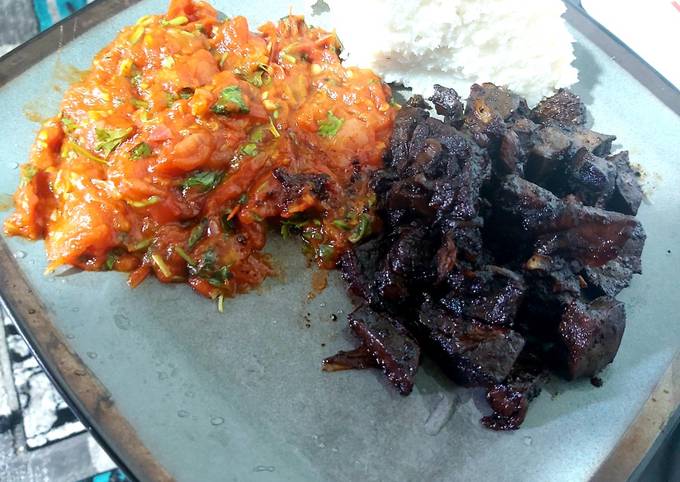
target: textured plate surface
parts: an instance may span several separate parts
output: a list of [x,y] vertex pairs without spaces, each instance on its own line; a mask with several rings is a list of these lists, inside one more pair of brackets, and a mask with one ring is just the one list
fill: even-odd
[[[389,481],[404,480],[581,480],[590,477],[607,458],[648,397],[680,346],[678,311],[680,259],[680,161],[677,149],[680,119],[589,41],[578,34],[576,49],[581,79],[575,90],[588,102],[596,130],[614,134],[645,172],[649,198],[639,214],[649,236],[643,258],[644,272],[621,297],[627,307],[628,325],[618,357],[603,374],[604,386],[596,390],[588,381],[552,384],[533,404],[522,430],[500,434],[483,429],[478,421],[486,408],[478,391],[455,388],[431,363],[421,367],[413,394],[405,399],[395,393],[376,371],[321,373],[320,359],[350,345],[343,317],[351,307],[337,276],[331,273],[328,290],[308,302],[312,273],[308,268],[298,246],[273,237],[269,247],[286,277],[267,281],[261,291],[226,301],[224,315],[185,286],[167,286],[150,280],[130,291],[121,273],[82,273],[44,277],[45,260],[42,243],[3,238],[16,259],[0,258],[5,273],[13,273],[15,262],[34,292],[22,296],[19,275],[1,276],[3,294],[16,315],[26,314],[25,332],[43,326],[32,338],[40,340],[55,327],[58,333],[46,352],[62,351],[62,359],[43,353],[44,362],[62,375],[65,388],[101,435],[140,478],[164,476],[140,462],[126,459],[140,441],[159,464],[177,480],[281,480],[300,481],[339,480]],[[164,11],[165,1],[147,0],[131,7],[79,37],[0,88],[0,128],[4,136],[0,159],[0,193],[11,194],[18,184],[17,164],[24,162],[38,126],[27,119],[24,111],[55,114],[68,65],[86,69],[92,56],[114,37],[117,30],[144,14]],[[222,0],[213,3],[224,13],[246,15],[254,25],[301,9],[301,1],[241,2]],[[134,429],[132,438],[107,417],[112,410]],[[76,384],[73,373],[87,380],[91,372],[94,382]],[[96,390],[105,390],[106,396],[90,400]],[[36,296],[42,306],[24,306]],[[88,371],[77,373],[81,361]]]

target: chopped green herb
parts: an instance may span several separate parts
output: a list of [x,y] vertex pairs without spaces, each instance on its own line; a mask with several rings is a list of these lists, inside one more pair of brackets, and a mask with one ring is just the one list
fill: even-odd
[[310,243],[312,240],[323,240],[323,235],[320,230],[310,226],[304,228],[302,234],[302,238]]
[[207,279],[210,284],[214,286],[219,287],[223,286],[225,282],[232,278],[232,275],[228,266],[223,266],[211,274]]
[[305,216],[301,214],[297,214],[286,220],[281,221],[281,234],[284,239],[287,239],[290,235],[292,230],[298,232],[305,228],[309,224],[309,220]]
[[257,127],[252,131],[250,135],[249,140],[254,143],[258,143],[262,141],[264,138],[265,133],[265,129],[262,127]]
[[347,231],[349,231],[351,228],[348,223],[343,220],[339,219],[337,219],[332,222],[332,224],[340,229]]
[[132,149],[131,148],[130,155],[131,159],[136,160],[148,157],[152,154],[152,149],[146,142],[142,142],[138,144]]
[[109,271],[113,270],[114,267],[118,259],[118,257],[115,253],[111,252],[109,252],[107,256],[107,258],[104,264],[104,266],[105,270]]
[[150,206],[155,204],[161,201],[161,198],[158,196],[152,196],[143,201],[129,201],[128,199],[127,203],[131,206],[137,208],[141,208]]
[[334,247],[331,245],[325,244],[321,244],[318,248],[318,255],[322,260],[326,261],[330,260],[333,256],[335,251]]
[[174,93],[166,93],[166,98],[168,107],[169,106],[173,104],[173,103],[179,99],[179,96]]
[[241,152],[247,155],[248,156],[255,156],[257,153],[257,145],[253,143],[249,143],[241,147]]
[[256,213],[252,213],[251,215],[253,219],[257,222],[262,222],[263,220],[263,219],[260,215]]
[[201,187],[203,192],[205,192],[213,189],[222,181],[224,174],[222,171],[198,171],[183,181],[182,186],[185,189],[196,187]]
[[179,91],[179,97],[183,99],[190,99],[194,94],[194,88],[190,88],[186,87],[188,88],[184,88]]
[[221,91],[217,102],[212,106],[211,110],[215,113],[221,115],[227,115],[235,113],[248,113],[249,109],[244,99],[240,88],[236,86],[229,86]]
[[195,265],[196,261],[179,246],[175,246],[174,249],[177,254],[184,260],[186,261],[188,265]]
[[248,201],[248,197],[247,193],[243,193],[239,198],[237,202],[241,205],[245,205]]
[[108,165],[106,159],[101,158],[91,153],[86,149],[85,149],[74,142],[68,140],[65,144],[66,147],[77,154],[87,158],[93,161],[106,165]]
[[67,117],[62,117],[61,119],[61,123],[65,132],[69,133],[73,132],[76,128],[77,126],[74,121]]
[[[279,138],[280,134],[274,123],[273,119],[270,116],[269,122],[270,120],[270,125],[269,129],[272,134],[275,138]],[[278,110],[274,112],[275,117],[278,117]]]
[[371,222],[370,218],[366,214],[362,214],[359,218],[358,224],[353,228],[348,240],[353,243],[358,243],[362,239],[371,233]]
[[38,169],[34,165],[30,164],[25,164],[21,166],[21,172],[20,183],[22,187],[26,186],[33,178],[38,172]]
[[153,240],[153,238],[149,238],[140,241],[137,243],[129,247],[129,250],[133,252],[137,251],[141,251],[146,249],[152,244]]
[[219,294],[217,298],[217,308],[219,313],[223,313],[224,311],[224,296],[223,294]]
[[189,19],[185,16],[179,16],[169,20],[161,20],[161,25],[164,26],[180,26],[185,24],[188,23]]
[[95,132],[98,143],[94,146],[96,150],[102,152],[106,157],[125,140],[129,137],[132,132],[132,128],[128,128],[106,129],[96,128]]
[[323,137],[334,137],[338,132],[344,123],[344,120],[335,116],[332,112],[328,111],[326,120],[318,122],[319,129],[318,130],[318,134]]
[[140,85],[142,81],[142,76],[141,72],[136,71],[130,78],[130,81],[133,86],[137,88],[139,88]]
[[133,106],[137,109],[144,109],[148,108],[148,102],[147,102],[143,100],[132,97],[130,101]]
[[172,277],[172,272],[167,264],[166,264],[164,260],[159,253],[155,253],[150,256],[163,275],[168,278]]
[[187,243],[189,249],[193,249],[193,248],[204,235],[206,231],[208,224],[207,219],[203,219],[200,223],[195,226],[190,233]]

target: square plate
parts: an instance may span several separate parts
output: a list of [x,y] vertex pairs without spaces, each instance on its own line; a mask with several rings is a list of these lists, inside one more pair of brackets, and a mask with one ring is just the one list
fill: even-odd
[[[387,481],[408,480],[583,480],[595,475],[630,474],[661,428],[654,424],[646,439],[637,439],[631,448],[616,448],[642,408],[665,423],[677,406],[678,371],[667,376],[657,407],[645,403],[670,366],[680,344],[678,313],[680,258],[680,160],[677,153],[680,118],[583,34],[575,32],[580,82],[574,89],[588,105],[598,131],[617,134],[619,142],[643,168],[649,199],[638,215],[649,235],[643,258],[644,275],[635,277],[631,287],[621,294],[628,313],[628,325],[617,360],[603,372],[604,386],[595,390],[588,381],[552,383],[532,405],[522,430],[510,433],[489,432],[478,423],[486,408],[479,391],[457,388],[430,362],[420,367],[413,395],[403,398],[385,384],[378,371],[321,373],[320,359],[352,344],[344,322],[332,322],[333,313],[340,319],[352,308],[337,274],[330,274],[327,290],[308,301],[312,275],[297,245],[272,237],[268,248],[285,273],[285,279],[269,279],[261,290],[227,301],[224,315],[184,285],[163,285],[151,280],[130,291],[122,273],[80,273],[43,277],[46,261],[42,244],[15,238],[0,238],[0,286],[4,303],[43,364],[74,409],[130,474],[142,480],[279,480],[302,481],[339,480]],[[0,159],[0,193],[11,194],[18,184],[18,163],[24,163],[38,126],[27,118],[55,113],[72,66],[86,69],[93,55],[113,38],[118,30],[145,14],[165,11],[166,5],[162,0],[110,1],[93,4],[0,62],[0,130],[5,133]],[[244,2],[217,0],[213,5],[228,15],[246,15],[254,26],[302,9],[302,1]],[[598,33],[573,9],[569,17],[581,30]]]

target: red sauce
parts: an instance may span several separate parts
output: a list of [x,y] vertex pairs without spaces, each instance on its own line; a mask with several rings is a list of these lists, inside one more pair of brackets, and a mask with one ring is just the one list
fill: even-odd
[[5,233],[44,240],[51,270],[66,264],[89,270],[112,269],[131,272],[130,283],[135,286],[151,273],[164,282],[187,282],[199,293],[212,297],[246,291],[274,272],[263,252],[268,226],[280,226],[283,234],[301,234],[320,266],[330,268],[344,250],[371,230],[374,220],[368,174],[380,167],[395,115],[390,89],[371,71],[343,67],[338,56],[340,45],[335,35],[306,25],[302,17],[290,16],[251,32],[246,19],[238,16],[219,23],[215,10],[206,3],[175,0],[165,16],[147,16],[125,30],[95,57],[90,71],[66,91],[59,115],[44,122],[33,146],[29,162],[22,166],[22,183],[14,197],[16,212],[5,222]]

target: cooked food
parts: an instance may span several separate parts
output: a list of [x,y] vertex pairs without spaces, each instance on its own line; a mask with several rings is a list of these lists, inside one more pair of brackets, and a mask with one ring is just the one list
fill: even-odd
[[362,301],[349,318],[349,328],[361,340],[357,348],[324,359],[324,371],[379,368],[402,395],[411,394],[421,355],[431,356],[459,385],[485,387],[492,413],[481,421],[494,430],[518,429],[551,370],[569,379],[594,376],[615,358],[625,329],[625,308],[615,297],[640,270],[645,233],[636,216],[643,194],[626,152],[610,153],[615,138],[586,128],[587,109],[578,97],[563,87],[531,109],[524,97],[491,83],[475,83],[465,104],[454,89],[430,84],[433,78],[457,84],[493,78],[536,101],[555,87],[575,81],[569,34],[559,16],[563,8],[557,0],[530,1],[518,8],[510,2],[426,1],[403,3],[398,10],[382,0],[364,2],[364,15],[357,15],[351,2],[328,1],[353,62],[377,69],[390,81],[400,81],[431,94],[433,107],[417,94],[401,108],[391,100],[391,90],[373,71],[342,65],[337,34],[306,25],[302,17],[290,15],[251,32],[243,16],[219,20],[213,7],[196,0],[173,0],[165,16],[146,16],[124,30],[94,58],[91,70],[65,93],[59,115],[42,124],[14,198],[16,210],[4,224],[7,234],[45,240],[50,272],[62,265],[129,272],[132,287],[153,273],[161,282],[187,282],[200,294],[218,300],[255,287],[276,270],[263,252],[269,227],[276,226],[284,237],[300,234],[310,254],[323,269],[339,266],[351,292]]
[[571,64],[574,59],[571,36],[561,15],[566,9],[561,0],[533,0],[518,2],[502,0],[486,1],[468,0],[413,0],[396,2],[385,0],[365,0],[361,2],[361,15],[357,14],[357,3],[344,0],[324,0],[331,10],[322,18],[335,28],[343,41],[348,63],[374,69],[389,82],[398,82],[413,88],[413,92],[430,96],[434,84],[448,85],[464,93],[471,84],[491,81],[508,87],[527,98],[531,106],[560,87],[568,87],[577,81],[577,71]]
[[[612,137],[585,128],[586,109],[577,96],[563,89],[530,110],[523,98],[502,87],[487,83],[473,86],[465,106],[454,90],[436,85],[431,100],[443,121],[430,116],[430,106],[417,95],[397,114],[385,168],[374,173],[372,183],[385,230],[343,255],[340,264],[351,291],[365,301],[360,318],[364,320],[387,320],[379,330],[382,352],[364,351],[366,357],[372,356],[403,394],[410,392],[395,382],[394,369],[389,369],[385,360],[404,360],[402,352],[418,354],[417,342],[458,385],[485,387],[493,414],[482,420],[487,427],[498,430],[516,429],[523,422],[529,401],[538,394],[549,369],[569,379],[594,376],[615,358],[625,327],[624,304],[614,298],[641,269],[641,255],[646,235],[635,215],[643,197],[626,151],[611,155]],[[366,330],[356,330],[357,315],[351,315],[350,325],[366,348]],[[416,369],[411,359],[408,372],[411,383]]]
[[22,166],[22,183],[15,196],[16,211],[5,223],[5,232],[34,239],[44,238],[51,271],[64,264],[92,270],[132,271],[130,282],[135,286],[151,272],[162,282],[187,282],[198,292],[212,298],[248,290],[274,271],[263,252],[268,224],[281,224],[282,234],[300,233],[321,266],[332,267],[343,251],[371,231],[373,198],[367,184],[368,174],[381,166],[396,111],[389,88],[372,71],[343,67],[338,56],[340,45],[335,34],[307,26],[301,17],[289,16],[251,32],[245,18],[236,16],[219,22],[215,9],[200,1],[173,0],[166,15],[144,17],[121,33],[95,57],[90,71],[66,92],[58,116],[46,122],[39,132],[28,163]]

